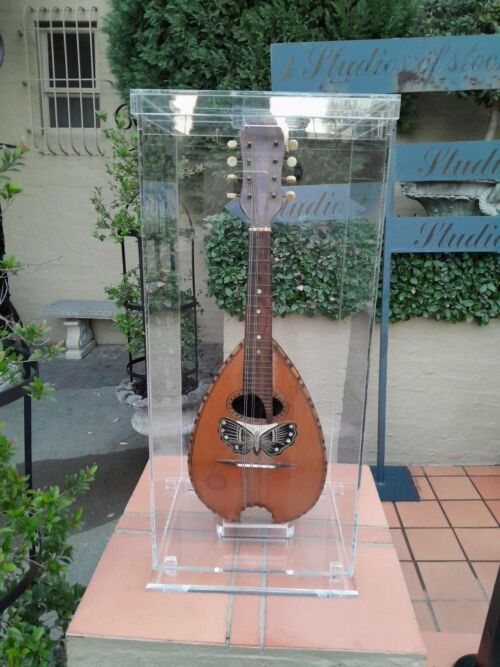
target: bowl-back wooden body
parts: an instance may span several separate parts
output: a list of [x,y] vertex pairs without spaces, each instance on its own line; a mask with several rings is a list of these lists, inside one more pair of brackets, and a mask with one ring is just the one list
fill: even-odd
[[[227,359],[209,388],[199,409],[189,447],[188,461],[190,477],[195,491],[206,506],[222,517],[236,522],[246,507],[261,506],[270,511],[275,522],[291,521],[308,511],[318,500],[325,482],[327,462],[323,436],[318,417],[306,388],[297,371],[278,344],[273,339],[273,393],[284,405],[282,412],[273,419],[273,423],[294,421],[298,427],[295,441],[277,456],[268,456],[262,450],[256,455],[252,450],[243,457],[235,453],[221,440],[218,430],[218,421],[225,418],[252,423],[264,423],[257,420],[246,419],[234,411],[231,404],[233,399],[242,392],[243,360],[243,344],[239,345]],[[271,469],[243,468],[220,462],[227,459],[249,463],[280,463],[288,466]]]

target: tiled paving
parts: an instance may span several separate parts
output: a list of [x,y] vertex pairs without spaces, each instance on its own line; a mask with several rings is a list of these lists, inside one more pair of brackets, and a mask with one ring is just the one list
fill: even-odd
[[481,635],[491,593],[500,562],[500,466],[412,466],[410,469],[421,498],[419,503],[399,502],[383,503],[385,512],[420,627],[424,633],[439,633],[447,643],[453,642],[453,634]]

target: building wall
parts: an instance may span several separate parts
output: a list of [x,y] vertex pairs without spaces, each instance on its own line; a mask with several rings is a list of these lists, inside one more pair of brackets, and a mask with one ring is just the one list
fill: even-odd
[[[107,183],[102,156],[41,154],[34,146],[33,127],[30,105],[30,87],[25,83],[37,74],[27,66],[23,30],[23,11],[26,6],[36,8],[53,5],[41,1],[3,0],[0,10],[0,27],[5,46],[5,59],[0,71],[0,140],[7,143],[25,142],[30,149],[25,158],[25,165],[15,177],[22,185],[24,191],[7,210],[4,219],[7,252],[15,255],[28,268],[11,279],[12,298],[24,321],[43,319],[42,307],[58,299],[105,299],[104,287],[119,281],[121,268],[119,247],[112,243],[102,243],[92,237],[95,215],[90,198],[93,187]],[[98,33],[96,41],[96,68],[102,109],[112,112],[121,101],[111,83],[112,78],[106,62],[104,35]],[[98,344],[123,341],[110,322],[96,322],[94,328]],[[61,320],[49,320],[54,341],[65,337]],[[107,2],[103,0],[94,1],[85,7],[97,6],[100,20],[107,10]],[[66,0],[58,8],[81,6],[81,1]],[[79,132],[75,131],[77,146],[81,149]],[[33,99],[35,123],[39,112]],[[44,141],[37,132],[38,143],[43,149]]]

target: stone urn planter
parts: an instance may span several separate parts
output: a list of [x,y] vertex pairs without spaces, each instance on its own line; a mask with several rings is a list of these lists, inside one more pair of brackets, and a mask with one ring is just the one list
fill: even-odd
[[438,182],[401,182],[401,190],[408,197],[420,202],[429,216],[440,216],[453,214],[458,215],[482,215],[491,216],[500,214],[500,184],[492,181]]
[[[141,396],[135,392],[128,378],[127,378],[120,383],[116,390],[116,394],[118,401],[125,404],[133,409],[133,414],[131,420],[131,424],[135,431],[142,435],[147,436],[149,432],[148,409],[148,398]],[[197,388],[182,396],[182,425],[183,443],[186,447],[193,427],[195,417],[198,408],[209,385],[209,381],[205,380],[200,382]]]

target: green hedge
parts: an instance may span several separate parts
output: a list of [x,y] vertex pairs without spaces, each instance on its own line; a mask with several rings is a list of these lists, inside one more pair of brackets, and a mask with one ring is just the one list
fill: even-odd
[[129,88],[171,88],[265,90],[270,89],[270,43],[285,42],[401,37],[413,34],[417,27],[418,0],[338,0],[331,2],[311,2],[307,0],[238,0],[111,0],[111,10],[103,27],[108,37],[108,56],[113,74],[124,97],[128,98]]
[[[274,225],[273,230],[273,305],[276,316],[296,313],[308,316],[323,315],[332,319],[343,318],[362,309],[370,296],[372,256],[377,247],[373,226],[365,221],[352,220],[346,236],[344,223],[324,222],[313,230],[296,225]],[[391,288],[391,322],[406,320],[412,317],[426,317],[453,322],[464,320],[485,324],[500,312],[500,256],[489,254],[456,254],[452,255],[396,255],[394,261]],[[205,218],[207,230],[205,244],[208,272],[208,292],[229,315],[244,316],[248,238],[244,222],[228,213],[223,213]],[[338,265],[344,259],[344,239],[346,240],[344,274],[342,281]]]

